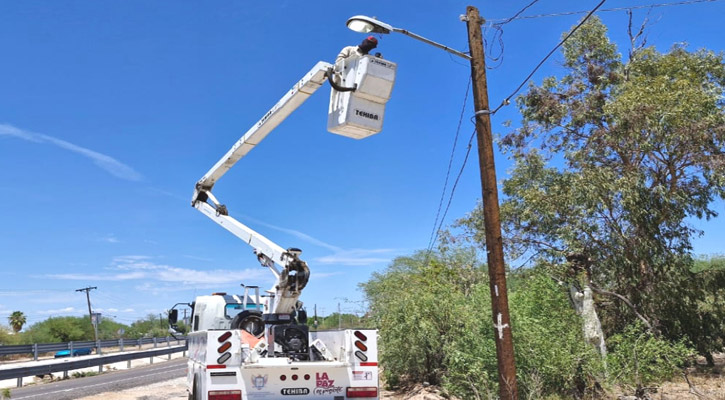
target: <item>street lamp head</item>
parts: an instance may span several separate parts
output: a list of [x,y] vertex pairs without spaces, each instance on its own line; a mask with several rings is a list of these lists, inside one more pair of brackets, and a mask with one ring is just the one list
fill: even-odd
[[390,25],[382,22],[377,20],[377,19],[361,15],[357,15],[348,19],[347,24],[346,22],[348,28],[354,31],[362,33],[376,33],[387,34],[393,31],[395,29]]

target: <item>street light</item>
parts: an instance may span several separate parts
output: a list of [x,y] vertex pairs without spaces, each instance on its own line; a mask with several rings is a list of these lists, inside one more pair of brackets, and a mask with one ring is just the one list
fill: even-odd
[[351,30],[362,33],[376,33],[387,34],[391,32],[398,32],[469,60],[471,67],[471,77],[475,109],[475,119],[481,177],[484,222],[492,313],[499,375],[499,398],[517,400],[518,394],[513,344],[509,311],[498,198],[491,127],[491,113],[488,100],[485,59],[481,26],[483,21],[476,7],[468,6],[466,15],[461,19],[467,22],[470,55],[466,54],[407,31],[366,16],[359,15],[348,18],[347,25]]
[[347,26],[351,30],[362,33],[373,33],[388,34],[392,32],[398,32],[431,45],[468,60],[471,60],[471,56],[428,39],[416,34],[403,29],[397,28],[391,25],[378,20],[375,18],[362,15],[357,15],[348,19]]

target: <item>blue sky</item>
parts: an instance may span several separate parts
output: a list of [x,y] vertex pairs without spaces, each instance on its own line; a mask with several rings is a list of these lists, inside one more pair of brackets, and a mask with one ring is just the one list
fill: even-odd
[[[97,285],[91,296],[94,308],[124,323],[213,291],[239,292],[239,283],[272,285],[271,273],[259,266],[249,247],[189,206],[194,184],[229,148],[256,121],[319,60],[332,62],[341,47],[359,43],[363,36],[344,27],[348,17],[363,13],[461,50],[467,50],[466,27],[459,19],[469,2],[451,1],[371,1],[363,2],[297,1],[32,1],[0,3],[0,193],[0,222],[0,324],[15,310],[25,311],[30,324],[52,316],[86,314],[85,296],[74,289]],[[321,313],[361,311],[359,285],[397,256],[427,247],[437,209],[470,72],[467,62],[401,35],[380,36],[378,51],[399,65],[396,85],[386,111],[383,133],[359,142],[325,132],[329,87],[322,88],[216,184],[214,192],[236,217],[284,247],[300,247],[313,275],[302,299],[311,311],[315,303]],[[488,73],[491,104],[498,105],[582,15],[517,20],[504,26],[503,62]],[[721,22],[725,1],[653,8],[647,42],[665,50],[677,41],[722,52],[725,45]],[[477,164],[471,160],[462,175],[446,219],[447,223],[472,209],[480,195]],[[706,234],[694,242],[697,254],[722,253],[723,216],[707,222],[691,221]],[[599,12],[623,54],[628,48],[625,11]],[[523,15],[592,9],[595,1],[540,1]],[[490,20],[508,18],[530,1],[472,3]],[[473,110],[469,99],[453,164],[455,174],[462,162]],[[494,132],[505,132],[504,121],[521,119],[512,105],[493,116]],[[561,70],[558,53],[533,77],[536,82]],[[511,162],[499,155],[496,161],[499,180],[505,178]],[[602,8],[625,7],[649,2],[610,0]],[[635,21],[640,23],[648,11],[636,10]],[[725,209],[721,201],[715,207],[722,214]]]

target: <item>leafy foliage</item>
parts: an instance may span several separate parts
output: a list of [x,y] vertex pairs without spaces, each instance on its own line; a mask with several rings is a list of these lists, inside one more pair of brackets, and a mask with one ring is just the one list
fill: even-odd
[[16,333],[20,332],[27,321],[25,314],[20,311],[13,311],[8,318],[10,325],[14,331]]
[[144,319],[140,319],[132,323],[126,331],[126,337],[133,339],[137,339],[145,337],[161,337],[168,336],[168,323],[165,319],[161,318],[157,315],[149,314]]
[[[74,341],[94,341],[94,329],[88,317],[68,317],[52,317],[32,325],[24,331],[14,335],[8,335],[0,330],[0,344],[17,344],[50,343]],[[130,327],[108,318],[103,318],[98,327],[98,340],[119,339],[119,329],[125,330],[124,338],[136,339],[143,337],[161,337],[168,336],[167,326],[160,323],[158,317],[150,315],[145,319],[136,321]]]
[[654,337],[650,332],[646,331],[640,322],[627,327],[620,333],[613,335],[609,341],[612,351],[609,355],[608,360],[612,381],[633,386],[646,385],[671,378],[678,370],[684,366],[692,351],[682,340],[674,343]]
[[53,317],[41,322],[36,323],[29,327],[23,339],[28,343],[47,343],[77,341],[86,341],[94,339],[93,329],[88,318],[74,317]]
[[[483,398],[497,394],[497,365],[487,272],[478,262],[474,250],[454,248],[441,254],[416,253],[412,256],[398,258],[382,273],[378,273],[362,286],[370,302],[372,318],[381,331],[380,340],[381,361],[387,382],[394,386],[426,381],[432,384],[442,384],[448,392],[462,398]],[[535,398],[550,393],[558,393],[562,387],[586,389],[592,381],[591,377],[599,368],[594,350],[585,344],[582,337],[579,319],[571,308],[565,291],[552,280],[535,270],[524,274],[511,274],[510,304],[518,370],[523,390]]]
[[364,316],[360,318],[358,315],[349,313],[338,313],[336,312],[323,317],[318,315],[317,320],[317,325],[315,328],[315,317],[312,315],[308,315],[307,324],[312,330],[332,330],[341,329],[364,328],[371,328],[375,327],[371,325],[369,319]]
[[[662,54],[653,48],[634,48],[626,63],[607,37],[605,26],[594,17],[564,44],[564,77],[547,77],[539,86],[531,84],[527,93],[519,97],[518,104],[523,117],[522,127],[502,137],[501,144],[516,160],[516,166],[503,188],[505,196],[501,209],[508,251],[512,259],[525,254],[553,266],[550,271],[565,280],[569,275],[563,258],[574,253],[586,259],[586,278],[608,292],[614,292],[631,301],[632,307],[615,297],[600,299],[603,323],[608,335],[621,331],[634,320],[635,311],[648,320],[656,331],[673,340],[685,336],[704,354],[715,349],[725,335],[719,318],[703,305],[716,294],[706,275],[694,273],[691,240],[698,232],[686,222],[688,218],[710,218],[717,215],[711,202],[725,196],[725,73],[723,55],[704,50],[690,52],[681,44]],[[480,207],[460,222],[479,243],[484,235]]]

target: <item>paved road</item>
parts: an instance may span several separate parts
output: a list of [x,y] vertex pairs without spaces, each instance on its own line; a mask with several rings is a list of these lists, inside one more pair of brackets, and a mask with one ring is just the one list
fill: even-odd
[[71,400],[106,392],[118,391],[135,387],[148,385],[185,376],[186,370],[186,359],[182,358],[157,364],[120,371],[110,372],[95,376],[67,380],[46,384],[29,386],[11,390],[13,400],[29,399],[38,400],[42,399],[63,400]]

